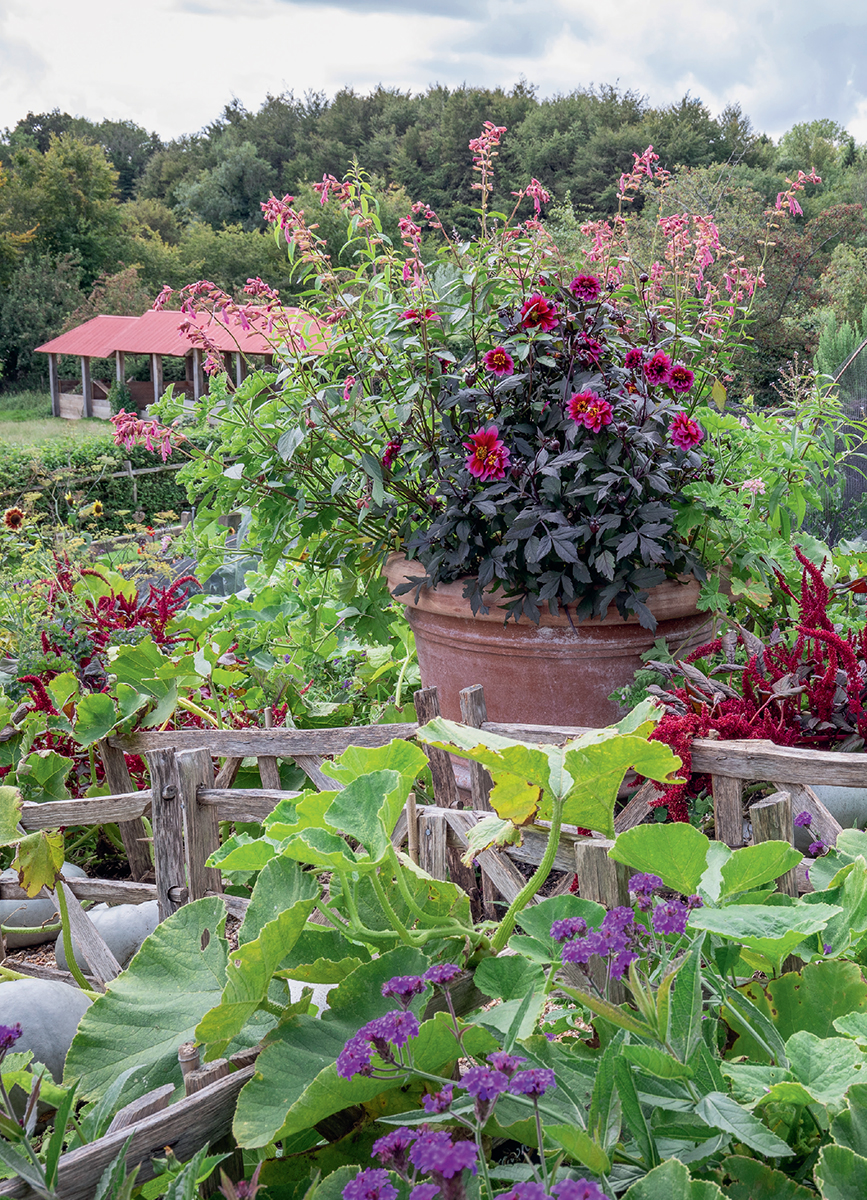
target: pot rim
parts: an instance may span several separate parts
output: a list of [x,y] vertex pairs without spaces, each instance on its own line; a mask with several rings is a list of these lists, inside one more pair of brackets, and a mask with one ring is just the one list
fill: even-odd
[[[463,595],[464,579],[439,585],[434,589],[422,588],[416,602],[414,589],[395,597],[394,588],[425,570],[420,562],[408,560],[402,553],[390,554],[383,569],[392,598],[414,610],[452,618],[504,624],[508,616],[507,610],[501,606],[502,596],[485,590],[482,597],[489,608],[488,614],[473,614],[468,600]],[[675,620],[695,615],[701,584],[692,575],[666,581],[649,590],[647,605],[657,621]],[[625,622],[613,604],[604,619],[596,617],[587,618],[580,624],[607,625],[640,624],[637,614],[631,613]],[[545,608],[541,612],[540,625],[548,627],[574,627],[577,621],[562,608],[555,618]],[[527,617],[521,617],[517,623],[526,626],[535,626]]]

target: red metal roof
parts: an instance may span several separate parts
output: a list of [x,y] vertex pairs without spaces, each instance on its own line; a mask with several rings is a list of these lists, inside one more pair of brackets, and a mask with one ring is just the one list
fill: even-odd
[[66,354],[88,357],[107,357],[113,354],[124,329],[137,323],[141,318],[126,316],[100,315],[36,348],[36,352]]
[[[97,357],[106,357],[116,352],[186,356],[195,345],[179,327],[191,318],[177,310],[149,310],[140,317],[99,316],[37,348],[38,352]],[[282,343],[294,350],[322,353],[327,345],[327,334],[313,317],[297,308],[284,308],[281,313],[287,329],[269,331],[267,313],[260,318],[253,314],[251,323],[260,327],[245,330],[241,325],[227,319],[197,314],[194,321],[222,351],[237,351],[255,355],[272,354]]]

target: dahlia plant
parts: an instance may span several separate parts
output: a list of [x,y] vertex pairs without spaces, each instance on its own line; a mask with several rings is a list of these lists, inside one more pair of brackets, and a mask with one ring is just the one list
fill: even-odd
[[[344,261],[333,261],[310,219],[289,196],[263,203],[263,211],[308,286],[299,299],[312,316],[307,331],[289,322],[278,293],[251,278],[240,303],[203,280],[181,291],[187,332],[202,345],[213,373],[223,372],[223,357],[209,338],[205,312],[269,336],[278,359],[277,373],[255,373],[234,391],[217,383],[208,404],[220,441],[191,471],[193,486],[214,514],[243,506],[254,510],[250,533],[272,563],[291,546],[347,573],[375,575],[389,551],[400,550],[420,563],[414,585],[433,586],[465,577],[474,611],[485,610],[484,592],[496,591],[510,616],[539,620],[541,606],[573,606],[578,618],[605,614],[612,603],[650,628],[656,623],[645,601],[654,584],[726,558],[715,542],[697,554],[698,521],[676,522],[690,488],[716,478],[701,406],[713,395],[722,404],[720,371],[760,277],[727,258],[710,217],[659,218],[660,260],[641,270],[623,240],[629,218],[586,226],[585,262],[567,262],[539,216],[550,197],[535,178],[518,196],[512,214],[490,212],[491,177],[503,128],[488,124],[470,145],[478,176],[480,231],[476,240],[460,242],[422,201],[401,222],[403,247],[391,246],[381,230],[374,193],[357,167],[343,182],[327,175],[317,187],[322,201],[342,206],[352,235]],[[645,186],[665,184],[650,148],[620,182],[625,204]],[[183,402],[168,398],[162,415],[181,415]]]

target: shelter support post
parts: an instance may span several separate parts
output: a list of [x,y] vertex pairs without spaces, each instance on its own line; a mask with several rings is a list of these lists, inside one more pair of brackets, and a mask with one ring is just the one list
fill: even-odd
[[125,381],[125,353],[119,350],[115,352],[116,380],[119,385],[123,385]]
[[48,357],[49,367],[49,384],[52,403],[52,415],[55,417],[60,417],[60,392],[58,372],[58,356],[54,353],[49,353]]
[[193,397],[195,402],[199,401],[204,393],[204,381],[202,352],[200,348],[194,347],[192,351],[193,385]]
[[235,387],[240,387],[246,375],[246,367],[241,353],[237,351],[234,353]]
[[93,407],[92,384],[90,366],[90,358],[82,355],[80,359],[81,365],[82,393],[83,397],[83,416],[90,419],[93,415]]
[[153,386],[153,395],[154,403],[158,402],[163,390],[163,383],[162,354],[151,353],[150,357],[151,363],[151,379]]

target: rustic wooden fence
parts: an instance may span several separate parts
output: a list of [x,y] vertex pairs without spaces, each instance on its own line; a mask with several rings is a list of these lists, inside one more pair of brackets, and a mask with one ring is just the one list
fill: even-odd
[[[89,964],[92,986],[102,990],[121,969],[79,904],[83,899],[136,904],[156,898],[161,921],[186,902],[223,892],[219,873],[205,864],[218,845],[220,821],[263,820],[279,800],[300,794],[280,789],[278,759],[292,759],[321,791],[341,787],[320,770],[324,761],[351,746],[380,746],[396,738],[412,738],[421,724],[440,714],[436,689],[423,689],[414,695],[418,723],[309,730],[269,728],[238,730],[182,730],[111,737],[99,746],[112,796],[24,805],[21,824],[27,830],[117,822],[130,862],[133,881],[76,879],[64,884],[76,937]],[[812,790],[811,783],[867,787],[867,757],[778,747],[768,742],[695,740],[692,745],[692,770],[712,776],[716,835],[734,849],[751,840],[793,839],[792,811],[810,811],[814,829],[825,843],[833,846],[841,827]],[[393,834],[433,877],[450,877],[470,892],[476,911],[494,915],[494,904],[510,903],[526,881],[520,865],[538,865],[548,840],[544,824],[527,827],[521,845],[481,851],[476,856],[480,876],[460,862],[469,829],[490,810],[488,773],[476,764],[460,765],[441,749],[426,747],[433,783],[433,804],[417,805],[412,797]],[[239,1090],[251,1075],[256,1050],[193,1070],[181,1047],[186,1097],[171,1106],[166,1087],[137,1101],[117,1117],[106,1137],[62,1157],[59,1190],[64,1199],[90,1196],[102,1170],[133,1132],[127,1165],[141,1164],[139,1183],[152,1177],[151,1159],[170,1145],[180,1160],[228,1135]],[[581,894],[609,905],[627,903],[628,872],[607,857],[611,841],[564,828],[553,865],[568,884],[577,874]],[[461,712],[466,725],[533,742],[562,742],[585,731],[581,728],[487,722],[483,690],[476,686],[461,692]],[[615,819],[618,834],[647,818],[656,785],[642,784]],[[123,755],[143,754],[149,765],[150,789],[135,791]],[[262,788],[240,789],[232,786],[244,757],[257,758]],[[774,784],[775,794],[744,812],[744,785],[751,781]],[[807,858],[777,884],[791,894],[809,889]],[[67,973],[14,963],[24,973],[74,982]],[[20,1179],[0,1185],[0,1196],[35,1196]],[[223,896],[229,915],[242,916],[248,902],[239,897]],[[0,882],[0,898],[24,898],[25,893],[13,883]],[[153,862],[144,820],[151,821]],[[469,993],[473,984],[469,977],[456,984]],[[214,758],[224,760],[215,775]]]

